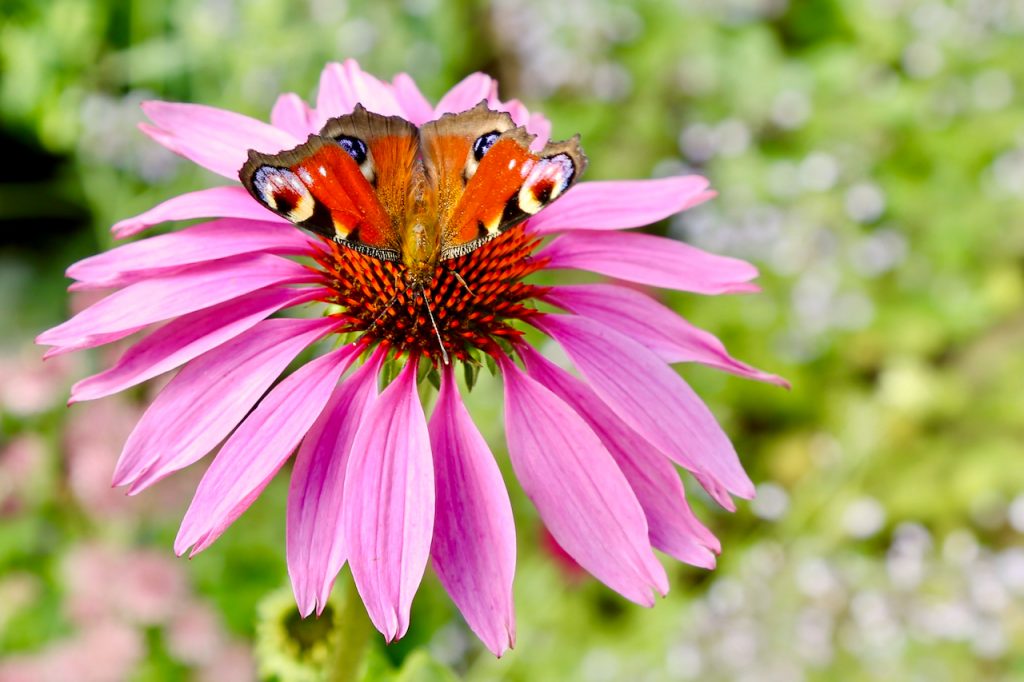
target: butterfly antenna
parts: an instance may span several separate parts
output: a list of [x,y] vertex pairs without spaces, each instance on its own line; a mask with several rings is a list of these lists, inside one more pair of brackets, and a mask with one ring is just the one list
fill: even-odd
[[450,364],[448,355],[444,346],[442,338],[432,312],[424,287],[421,284],[420,293],[424,302],[432,326],[439,344],[444,364],[446,365]]

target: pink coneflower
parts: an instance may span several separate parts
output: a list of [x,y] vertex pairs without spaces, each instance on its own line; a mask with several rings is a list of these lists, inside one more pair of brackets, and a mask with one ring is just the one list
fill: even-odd
[[[224,441],[202,480],[180,528],[174,550],[195,554],[210,545],[249,506],[296,449],[288,503],[287,560],[296,599],[303,616],[323,609],[336,575],[347,560],[372,622],[391,641],[407,632],[410,605],[429,560],[475,634],[498,656],[514,643],[512,591],[516,544],[510,502],[495,459],[463,403],[452,365],[442,362],[442,346],[456,363],[473,365],[489,355],[503,374],[507,441],[513,470],[554,538],[582,567],[631,601],[650,606],[669,584],[653,548],[691,564],[712,568],[720,543],[690,512],[674,463],[690,471],[715,500],[732,510],[731,496],[752,497],[753,487],[716,418],[669,364],[696,361],[753,379],[784,383],[730,357],[719,341],[636,289],[609,283],[543,287],[526,280],[538,270],[577,269],[627,282],[705,294],[755,291],[755,267],[668,239],[621,230],[649,224],[714,196],[703,177],[581,183],[547,209],[438,271],[423,293],[436,317],[436,329],[412,294],[402,290],[402,265],[377,260],[308,235],[260,206],[236,180],[250,148],[269,154],[297,146],[332,117],[351,112],[356,105],[420,125],[443,114],[468,110],[483,99],[545,142],[551,124],[516,101],[501,102],[493,79],[476,73],[457,85],[433,108],[404,73],[382,83],[351,61],[324,69],[315,109],[291,93],[278,98],[269,125],[241,115],[200,105],[146,102],[144,132],[166,147],[231,180],[231,184],[178,196],[112,228],[122,238],[167,221],[214,217],[218,219],[122,246],[69,267],[74,289],[113,288],[117,291],[37,339],[54,354],[108,343],[158,323],[164,323],[128,349],[114,366],[73,386],[72,402],[106,396],[182,366],[142,416],[123,449],[113,480],[133,494],[201,458]],[[564,371],[527,344],[522,330],[528,325],[551,337],[566,350],[580,376]],[[273,383],[306,347],[332,337],[344,343]],[[417,386],[431,372],[441,388],[429,422]],[[271,317],[299,305],[320,317]],[[382,368],[398,366],[397,377],[378,392]]]

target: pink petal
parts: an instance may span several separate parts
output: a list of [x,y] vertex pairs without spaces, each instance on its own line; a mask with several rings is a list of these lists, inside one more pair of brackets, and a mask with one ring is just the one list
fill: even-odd
[[435,108],[433,118],[437,118],[446,113],[457,113],[470,109],[483,100],[491,100],[497,97],[497,82],[486,74],[480,73],[475,73],[468,76],[457,84],[443,96]]
[[496,95],[490,98],[489,105],[492,109],[508,112],[516,126],[526,126],[530,119],[530,115],[528,110],[524,104],[518,99],[514,99],[503,102],[498,99]]
[[351,344],[337,349],[306,364],[284,380],[266,396],[226,442],[201,480],[191,504],[185,515],[174,545],[175,551],[180,556],[193,544],[192,556],[206,548],[251,505],[291,454],[322,411],[340,377],[362,350],[362,345]]
[[651,589],[662,595],[668,592],[667,576],[650,549],[644,512],[627,481],[599,439],[575,411],[545,387],[523,373],[507,358],[499,360],[504,378],[505,392],[506,434],[511,461],[517,477],[557,543],[585,569],[614,590],[638,604],[652,606],[654,602]]
[[503,102],[498,100],[496,88],[489,98],[488,104],[492,110],[508,112],[516,125],[526,127],[527,131],[537,137],[530,143],[530,148],[536,151],[542,149],[549,139],[551,131],[551,122],[541,114],[531,114],[525,106],[519,100],[514,99]]
[[[70,352],[112,343],[119,340],[127,337],[141,330],[145,327],[141,326],[108,333],[98,334],[82,337],[73,342],[63,345],[57,346],[47,349],[43,356],[43,360]],[[36,342],[39,343],[38,336]]]
[[538,151],[544,147],[550,139],[552,127],[551,121],[541,114],[531,114],[525,125],[528,132],[537,136],[530,146],[533,150]]
[[86,342],[91,343],[104,335],[129,330],[212,306],[268,286],[315,281],[320,275],[297,263],[270,254],[239,257],[195,265],[180,271],[137,282],[104,298],[60,325],[40,334],[36,341],[41,344],[63,346]]
[[322,295],[322,290],[266,288],[227,302],[177,318],[127,349],[115,365],[105,371],[82,380],[72,386],[70,402],[90,400],[113,394],[168,371],[237,336],[278,310],[308,301]]
[[572,312],[598,321],[629,336],[655,353],[667,362],[697,362],[755,380],[764,381],[788,388],[790,384],[780,377],[764,372],[731,357],[721,342],[713,335],[691,324],[673,311],[642,292],[610,284],[589,284],[551,287],[544,295],[545,300]]
[[412,78],[408,74],[399,73],[392,80],[395,95],[404,112],[404,117],[415,125],[419,126],[433,119],[433,108],[421,92]]
[[758,275],[756,268],[745,261],[711,254],[676,240],[646,234],[580,230],[562,234],[534,257],[551,259],[546,267],[550,269],[575,268],[642,284],[704,294],[755,292],[760,288],[748,282]]
[[271,121],[272,125],[285,131],[299,140],[303,140],[309,135],[317,132],[314,122],[315,113],[300,96],[294,93],[286,93],[279,96],[271,112]]
[[340,385],[303,440],[296,457],[288,495],[287,538],[288,569],[299,610],[305,618],[316,608],[318,615],[325,608],[334,580],[346,560],[341,521],[343,493],[348,460],[355,435],[376,398],[378,375],[385,354],[379,351],[374,357]]
[[430,550],[435,507],[434,476],[427,425],[417,390],[415,362],[410,361],[396,380],[389,385],[370,409],[355,437],[349,460],[343,495],[343,526],[352,575],[371,620],[389,642],[403,636],[408,628],[411,603],[425,570]]
[[186,220],[210,217],[220,217],[272,221],[288,224],[253,199],[243,186],[224,186],[188,193],[172,198],[137,216],[120,221],[111,228],[116,237],[123,238],[136,234],[153,225],[169,221]]
[[685,499],[685,492],[678,474],[667,458],[621,420],[593,392],[586,384],[544,358],[525,343],[519,350],[530,375],[560,398],[586,422],[607,448],[626,478],[644,510],[649,529],[649,538],[653,546],[684,562],[710,569],[715,566],[714,552],[720,551],[720,543],[694,516]]
[[530,228],[540,234],[548,234],[563,230],[587,229],[594,230],[612,230],[639,227],[651,224],[710,199],[715,193],[706,190],[710,182],[701,176],[691,175],[649,180],[601,181],[580,183],[530,221]]
[[559,342],[594,390],[619,417],[670,458],[693,473],[708,490],[724,506],[731,507],[732,503],[722,489],[747,499],[754,496],[754,487],[744,471],[732,445],[708,408],[679,375],[649,350],[627,336],[595,321],[572,315],[543,315],[534,320],[534,324]]
[[303,349],[338,325],[333,318],[303,319],[266,319],[245,333],[198,357],[183,368],[160,393],[146,411],[127,440],[114,472],[113,485],[130,485],[129,494],[134,494],[164,477],[199,460],[229,434],[286,367]]
[[429,425],[435,470],[436,508],[434,537],[431,552],[435,569],[443,585],[472,629],[494,654],[499,657],[514,644],[514,622],[512,588],[516,557],[515,531],[511,506],[501,474],[488,446],[473,422],[460,397],[453,377],[452,368],[449,364],[444,371],[439,397]]
[[222,219],[130,243],[79,261],[68,268],[66,274],[91,288],[106,288],[123,285],[161,272],[194,264],[245,254],[260,252],[295,255],[308,254],[316,248],[296,227],[286,223],[235,219]]
[[395,96],[392,86],[363,71],[355,60],[349,59],[342,64],[330,63],[325,67],[321,75],[316,110],[316,126],[319,130],[328,119],[350,113],[358,103],[370,111],[384,115],[400,115],[404,113]]
[[303,139],[271,125],[237,113],[202,105],[153,101],[142,103],[142,109],[157,127],[141,124],[141,129],[167,148],[222,176],[235,180],[251,149],[270,154],[297,146]]

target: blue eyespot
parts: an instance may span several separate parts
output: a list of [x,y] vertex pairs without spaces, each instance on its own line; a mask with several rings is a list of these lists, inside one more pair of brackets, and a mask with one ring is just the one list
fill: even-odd
[[477,138],[473,144],[473,152],[475,160],[479,162],[500,136],[500,132],[496,131],[491,131]]
[[355,137],[342,135],[335,138],[340,146],[347,152],[358,165],[362,165],[367,160],[368,150],[365,142]]

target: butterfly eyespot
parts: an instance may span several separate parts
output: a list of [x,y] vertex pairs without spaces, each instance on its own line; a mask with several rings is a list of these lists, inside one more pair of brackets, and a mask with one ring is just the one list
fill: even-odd
[[361,139],[354,137],[345,135],[341,135],[335,138],[338,143],[353,160],[360,166],[366,162],[368,155],[367,145]]
[[315,200],[307,188],[296,174],[288,169],[266,165],[257,169],[252,178],[252,184],[262,204],[296,224],[311,218],[315,209]]
[[566,154],[559,154],[542,159],[533,167],[520,190],[518,197],[519,208],[527,214],[533,215],[540,211],[543,207],[558,197],[570,184],[575,173],[575,166],[571,158]]
[[477,138],[473,144],[473,154],[476,161],[479,162],[495,143],[500,136],[500,132],[495,130],[484,134]]

